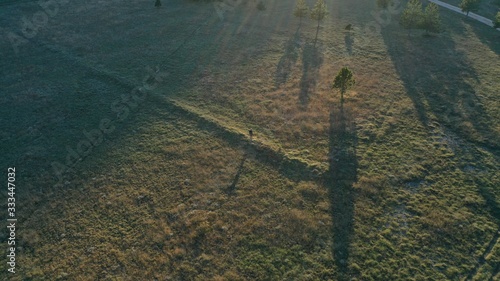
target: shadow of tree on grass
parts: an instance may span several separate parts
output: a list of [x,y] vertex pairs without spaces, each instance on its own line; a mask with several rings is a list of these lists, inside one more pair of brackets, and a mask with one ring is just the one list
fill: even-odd
[[339,270],[337,280],[350,280],[348,265],[349,263],[349,250],[351,239],[353,233],[354,207],[354,198],[353,183],[357,181],[357,167],[358,165],[356,157],[356,133],[354,123],[350,111],[341,105],[340,108],[335,108],[330,112],[329,159],[330,166],[325,178],[325,184],[328,189],[329,197],[331,205],[331,212],[333,223],[333,245],[332,249],[335,262]]
[[299,56],[298,51],[300,37],[298,29],[293,37],[286,42],[284,47],[285,51],[283,55],[278,63],[275,76],[275,84],[277,87],[283,84],[287,81],[290,74],[293,66],[296,62]]
[[382,30],[382,35],[388,49],[389,54],[399,76],[403,82],[408,95],[412,100],[419,119],[426,126],[430,125],[429,118],[435,118],[467,139],[475,142],[479,142],[493,148],[497,148],[500,138],[493,128],[492,119],[488,114],[483,104],[484,100],[478,96],[475,88],[477,83],[480,83],[477,73],[468,61],[467,54],[457,48],[453,37],[454,33],[444,33],[436,37],[405,36],[398,26],[390,26]]
[[299,101],[301,106],[307,107],[309,100],[310,93],[313,91],[316,85],[319,73],[319,69],[323,61],[323,58],[317,46],[309,42],[304,45],[302,55],[302,59],[303,67],[302,76],[300,82],[300,86]]

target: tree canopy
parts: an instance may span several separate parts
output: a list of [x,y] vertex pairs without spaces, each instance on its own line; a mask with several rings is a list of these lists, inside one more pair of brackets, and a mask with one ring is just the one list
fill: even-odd
[[316,20],[318,21],[318,23],[326,17],[327,14],[328,16],[328,12],[325,1],[323,0],[318,0],[311,11],[310,15],[311,19]]
[[404,28],[409,30],[414,29],[420,28],[422,26],[421,22],[422,22],[423,15],[422,8],[422,3],[418,0],[410,0],[407,5],[402,14],[400,18],[400,23],[403,27]]
[[325,18],[328,13],[328,12],[325,1],[323,0],[317,0],[317,1],[314,6],[310,13],[310,15],[311,19],[316,20],[317,20],[318,24],[317,25],[317,29],[315,39],[314,41],[316,45],[316,43],[318,36],[319,29],[320,25],[320,21],[321,21]]
[[423,15],[423,18],[421,24],[422,29],[423,29],[427,32],[438,33],[440,30],[441,25],[440,21],[439,8],[436,3],[432,3],[428,4]]
[[463,12],[465,12],[468,16],[469,12],[475,12],[479,10],[479,8],[481,0],[462,0],[462,1],[459,6]]
[[343,96],[345,92],[353,86],[355,85],[355,80],[352,71],[347,67],[343,67],[338,73],[334,80],[332,87],[333,88],[339,89],[339,90],[341,94],[341,102],[345,101]]
[[294,12],[294,16],[300,18],[301,22],[302,20],[302,18],[307,16],[309,12],[309,8],[306,3],[305,0],[298,0]]

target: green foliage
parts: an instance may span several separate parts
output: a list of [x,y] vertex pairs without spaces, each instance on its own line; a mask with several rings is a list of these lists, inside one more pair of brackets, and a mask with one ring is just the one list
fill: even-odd
[[481,0],[462,0],[462,1],[459,6],[463,12],[467,13],[468,16],[469,12],[477,12],[479,9],[480,4]]
[[340,90],[341,96],[341,101],[342,103],[344,99],[343,97],[344,93],[353,86],[355,85],[355,79],[354,79],[352,71],[348,68],[347,67],[343,67],[339,72],[335,78],[333,83],[332,88],[336,88]]
[[309,8],[306,3],[305,0],[298,0],[294,12],[294,16],[300,18],[301,22],[302,20],[302,18],[307,16],[309,12]]
[[431,3],[426,7],[421,24],[421,28],[425,30],[427,32],[437,33],[440,31],[441,21],[440,22],[439,8],[435,3]]
[[324,19],[328,13],[325,1],[323,0],[318,0],[311,11],[310,15],[311,19],[319,21],[318,22],[318,23]]
[[440,32],[441,22],[439,12],[439,7],[434,3],[429,3],[426,7],[424,12],[422,9],[422,3],[418,0],[411,0],[403,12],[400,19],[400,23],[404,28],[409,30],[414,29],[422,29],[429,33],[429,32],[436,33]]
[[493,22],[494,24],[494,28],[500,28],[500,12],[498,12]]
[[316,20],[317,20],[318,24],[317,25],[316,34],[314,42],[316,43],[318,36],[319,29],[320,25],[320,21],[321,21],[325,18],[328,13],[325,1],[323,0],[317,0],[310,14],[311,19]]
[[161,5],[161,1],[160,0],[156,0],[155,5],[155,7],[160,7]]
[[410,0],[407,5],[400,18],[400,23],[403,27],[404,28],[409,30],[413,29],[417,29],[421,27],[422,17],[423,19],[422,5],[420,1],[418,0]]

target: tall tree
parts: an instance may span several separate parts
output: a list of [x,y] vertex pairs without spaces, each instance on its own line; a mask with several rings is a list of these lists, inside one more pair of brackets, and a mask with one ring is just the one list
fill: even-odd
[[439,33],[441,24],[440,20],[439,9],[436,3],[431,3],[429,4],[428,4],[425,10],[421,24],[421,26],[426,32],[427,33],[431,32],[434,33]]
[[344,101],[344,95],[348,89],[355,85],[355,80],[352,72],[349,68],[345,67],[343,67],[339,72],[335,78],[332,87],[333,88],[339,89],[341,96],[341,105]]
[[317,25],[317,30],[315,38],[315,43],[316,43],[318,35],[320,24],[321,21],[325,18],[328,13],[325,1],[323,0],[317,0],[310,14],[311,19],[316,20],[317,20],[318,24]]
[[294,16],[300,18],[299,28],[300,28],[302,20],[302,18],[307,16],[309,11],[309,8],[306,3],[305,0],[298,0],[294,12]]
[[410,0],[407,5],[402,14],[400,18],[400,23],[404,28],[408,30],[409,34],[411,29],[416,29],[421,27],[421,24],[423,16],[422,7],[422,3],[418,0]]
[[500,10],[496,15],[496,16],[493,22],[494,26],[494,28],[500,28]]
[[465,12],[468,17],[469,13],[470,12],[477,12],[479,9],[480,4],[481,0],[462,0],[462,1],[459,6],[461,8],[462,12]]

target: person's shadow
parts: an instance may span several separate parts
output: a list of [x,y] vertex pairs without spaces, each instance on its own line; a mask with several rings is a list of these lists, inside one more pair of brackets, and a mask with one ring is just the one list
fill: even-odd
[[235,176],[229,187],[227,187],[227,193],[230,194],[234,194],[236,190],[236,186],[238,182],[240,177],[243,170],[244,164],[247,158],[247,154],[244,154],[244,156],[241,161],[239,165]]
[[352,54],[353,45],[354,41],[352,34],[350,31],[346,31],[344,37],[345,45],[347,53],[350,55]]

